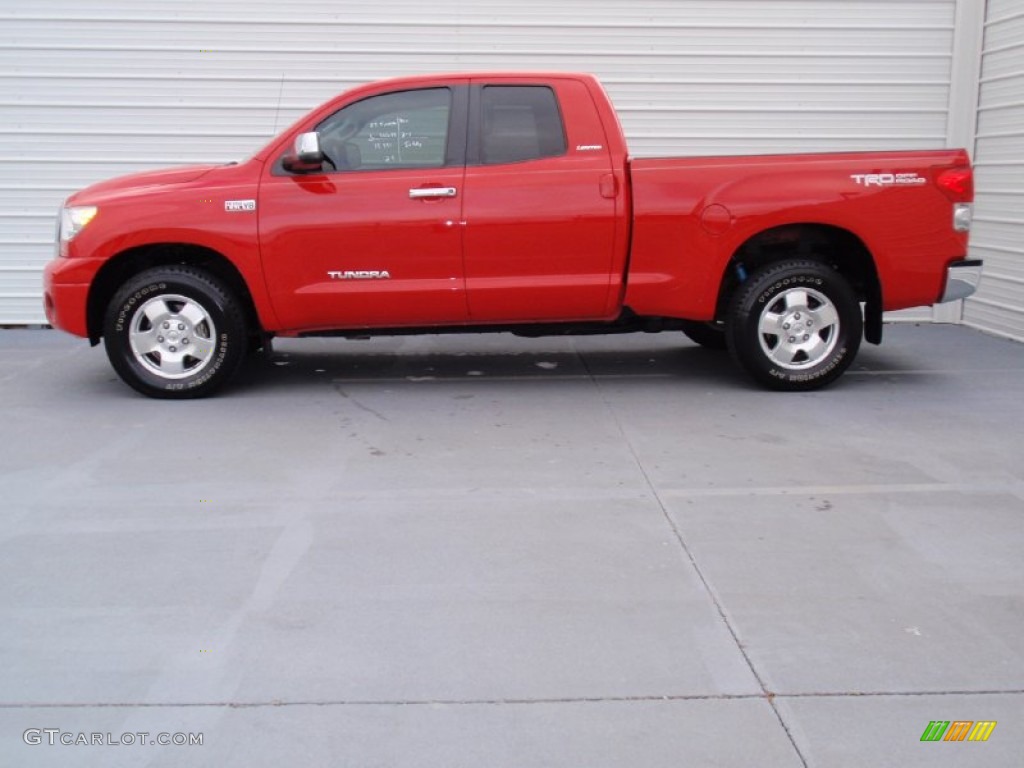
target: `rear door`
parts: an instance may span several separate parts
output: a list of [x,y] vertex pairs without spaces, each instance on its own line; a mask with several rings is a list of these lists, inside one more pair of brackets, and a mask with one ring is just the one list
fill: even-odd
[[611,290],[616,221],[616,191],[610,154],[591,96],[582,82],[566,78],[534,82],[517,78],[473,80],[470,95],[470,124],[463,206],[465,276],[471,322],[515,322],[600,319],[614,312],[616,303]]

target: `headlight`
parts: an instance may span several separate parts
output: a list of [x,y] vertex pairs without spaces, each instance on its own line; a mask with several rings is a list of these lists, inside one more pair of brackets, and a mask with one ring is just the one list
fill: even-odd
[[58,240],[63,243],[71,240],[94,219],[99,210],[94,206],[74,206],[61,208]]

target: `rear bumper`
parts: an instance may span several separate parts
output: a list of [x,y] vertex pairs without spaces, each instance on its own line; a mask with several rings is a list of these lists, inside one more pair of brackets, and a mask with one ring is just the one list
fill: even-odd
[[950,264],[947,268],[944,291],[938,303],[949,302],[965,298],[973,294],[977,288],[981,278],[983,260],[962,260]]

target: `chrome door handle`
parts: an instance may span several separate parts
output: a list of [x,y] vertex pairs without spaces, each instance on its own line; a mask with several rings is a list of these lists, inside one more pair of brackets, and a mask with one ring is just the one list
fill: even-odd
[[415,188],[409,190],[409,198],[414,199],[441,198],[448,198],[455,197],[457,193],[456,187],[438,187],[436,188]]

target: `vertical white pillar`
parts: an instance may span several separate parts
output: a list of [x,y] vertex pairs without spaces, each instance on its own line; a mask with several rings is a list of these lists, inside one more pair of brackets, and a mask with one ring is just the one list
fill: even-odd
[[[974,151],[980,84],[980,76],[986,9],[986,0],[956,0],[946,135],[946,147],[966,147],[973,157]],[[963,311],[963,301],[957,301],[946,304],[936,305],[933,310],[933,321],[960,323]]]

